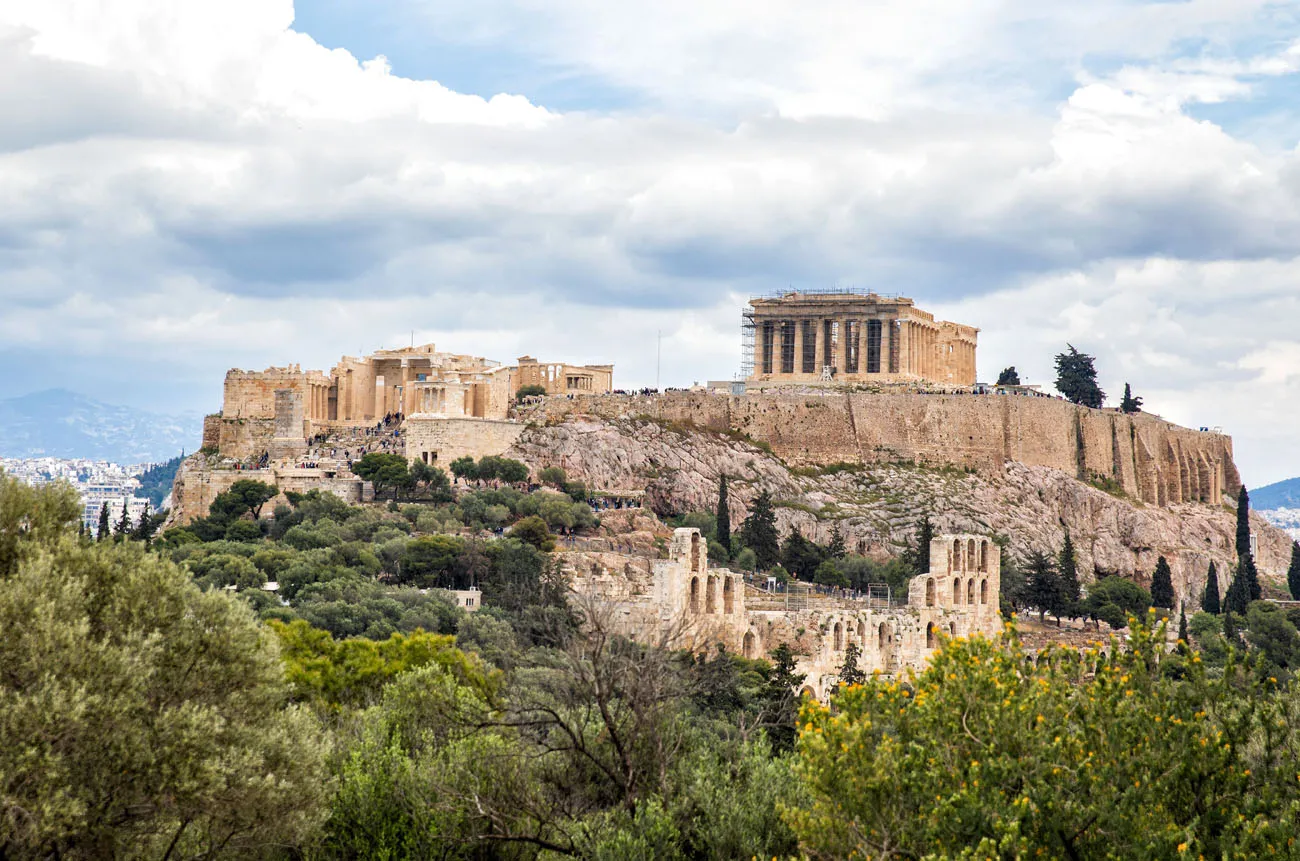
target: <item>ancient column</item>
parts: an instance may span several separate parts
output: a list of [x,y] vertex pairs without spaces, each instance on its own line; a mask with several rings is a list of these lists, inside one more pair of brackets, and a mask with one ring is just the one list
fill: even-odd
[[803,373],[804,324],[803,319],[796,319],[793,321],[794,331],[794,358],[792,368],[794,375]]
[[806,346],[811,354],[813,361],[807,372],[820,376],[820,362],[818,350],[820,345],[819,336],[819,328],[821,323],[820,318],[806,321],[808,331],[805,337],[811,339],[811,343]]
[[842,316],[836,318],[836,322],[838,329],[838,341],[835,359],[836,377],[841,377],[845,374],[846,366],[847,332],[846,319]]
[[762,318],[757,318],[754,322],[755,329],[753,363],[753,374],[758,375],[763,373],[763,359],[765,340],[764,328]]

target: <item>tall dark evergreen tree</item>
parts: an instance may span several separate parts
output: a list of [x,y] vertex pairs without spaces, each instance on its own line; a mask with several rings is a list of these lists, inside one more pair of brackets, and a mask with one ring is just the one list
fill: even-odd
[[1223,634],[1228,644],[1233,646],[1237,645],[1237,636],[1234,618],[1234,613],[1229,609],[1225,611],[1223,618]]
[[730,519],[727,476],[724,474],[720,477],[716,515],[716,539],[724,548],[727,558],[730,558],[731,548],[731,526]]
[[1027,602],[1038,609],[1041,623],[1047,613],[1051,613],[1059,619],[1063,603],[1061,586],[1055,564],[1051,557],[1039,551],[1034,551],[1027,557],[1025,593]]
[[115,527],[113,537],[115,542],[119,542],[130,537],[133,530],[129,514],[129,500],[124,497],[122,501],[123,505],[122,515]]
[[1165,557],[1159,556],[1153,576],[1150,592],[1152,601],[1152,606],[1163,609],[1172,610],[1175,598],[1170,567]]
[[1242,572],[1241,565],[1238,565],[1225,595],[1224,608],[1226,612],[1244,615],[1251,600],[1247,583],[1247,578]]
[[[1236,548],[1238,556],[1238,563],[1234,581],[1239,578],[1243,581],[1246,602],[1258,600],[1262,597],[1257,570],[1251,549],[1251,532],[1249,520],[1250,504],[1247,488],[1243,484],[1238,494],[1236,541]],[[1237,612],[1245,612],[1244,607]]]
[[934,529],[927,512],[918,523],[911,542],[905,547],[901,560],[914,577],[928,573],[930,566],[930,545],[934,536]]
[[833,527],[830,542],[827,546],[826,551],[826,557],[833,560],[843,558],[847,552],[846,542],[837,522]]
[[96,541],[106,541],[111,535],[110,516],[106,500],[102,505],[99,517],[98,526],[96,537]]
[[1066,530],[1064,542],[1057,561],[1057,570],[1061,593],[1063,612],[1072,613],[1074,605],[1079,601],[1081,596],[1077,568],[1077,559],[1070,534]]
[[772,666],[760,695],[762,720],[774,749],[780,751],[787,751],[793,749],[796,732],[795,728],[800,698],[797,692],[806,675],[795,672],[795,656],[790,646],[783,642],[771,651]]
[[1300,600],[1300,565],[1300,542],[1293,542],[1291,557],[1287,577],[1288,587],[1293,600]]
[[1221,611],[1218,577],[1215,563],[1211,561],[1208,570],[1205,591],[1202,598],[1201,607],[1203,612],[1218,615]]
[[755,499],[748,516],[742,525],[740,534],[742,544],[754,551],[758,570],[768,570],[780,561],[780,543],[771,496],[764,490]]
[[845,656],[843,664],[839,672],[839,682],[843,685],[863,684],[866,680],[866,674],[859,666],[858,661],[861,651],[857,643],[849,643],[845,650]]
[[1080,352],[1071,345],[1067,344],[1068,352],[1056,355],[1055,362],[1057,372],[1056,389],[1067,399],[1076,404],[1099,409],[1104,404],[1105,394],[1097,385],[1097,373],[1094,366],[1094,357]]
[[150,503],[146,501],[145,506],[138,522],[131,536],[133,540],[142,541],[148,546],[151,542],[156,526],[153,518],[150,512]]
[[1010,366],[1003,369],[999,375],[996,382],[996,386],[1017,386],[1021,385],[1021,379],[1015,366]]
[[1180,606],[1180,613],[1178,637],[1179,641],[1179,653],[1186,654],[1189,650],[1189,636],[1188,627],[1185,610],[1185,606]]
[[1129,414],[1140,412],[1143,399],[1140,397],[1132,397],[1130,385],[1126,382],[1123,396],[1121,401],[1120,408],[1121,412]]

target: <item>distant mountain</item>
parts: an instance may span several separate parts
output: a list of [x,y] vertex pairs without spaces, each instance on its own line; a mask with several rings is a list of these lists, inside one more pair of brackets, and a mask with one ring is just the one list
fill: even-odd
[[0,457],[50,457],[100,459],[125,464],[166,461],[183,451],[192,452],[201,445],[202,415],[197,412],[167,415],[103,403],[65,389],[52,389],[0,401]]
[[1300,509],[1300,477],[1296,477],[1255,489],[1249,489],[1251,507],[1257,510],[1269,510],[1283,508]]

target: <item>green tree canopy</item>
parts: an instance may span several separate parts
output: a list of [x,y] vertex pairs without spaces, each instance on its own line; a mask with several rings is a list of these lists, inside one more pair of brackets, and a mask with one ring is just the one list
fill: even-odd
[[718,542],[724,549],[723,562],[730,557],[731,531],[731,526],[728,491],[727,478],[724,472],[720,477],[716,509],[715,532]]
[[1300,600],[1300,542],[1293,541],[1289,566],[1287,576],[1288,588],[1293,600]]
[[1099,408],[1104,404],[1105,394],[1097,385],[1097,373],[1094,366],[1094,357],[1080,352],[1072,345],[1067,344],[1068,352],[1056,355],[1055,362],[1057,373],[1056,388],[1066,399],[1074,403],[1093,408]]
[[245,857],[300,840],[312,829],[325,784],[322,735],[311,716],[283,705],[288,691],[273,639],[242,602],[221,592],[202,592],[182,569],[137,544],[79,546],[70,529],[66,537],[38,542],[0,586],[0,780],[0,844],[8,856],[82,858],[137,857],[177,857]]
[[547,393],[545,387],[537,384],[528,384],[520,387],[516,394],[517,398],[521,400],[528,397],[539,396],[545,396]]
[[[1168,657],[1163,632],[1145,623],[1137,627],[1125,648],[1114,641],[1106,651],[1051,648],[1036,662],[1028,663],[1014,631],[995,642],[980,638],[951,640],[914,680],[869,679],[860,687],[842,688],[830,706],[806,700],[801,713],[797,772],[808,794],[787,813],[807,856],[817,858],[922,858],[1289,857],[1300,790],[1290,749],[1300,738],[1300,719],[1290,696],[1277,696],[1274,683],[1234,665],[1210,674],[1196,658]],[[1168,671],[1169,661],[1181,664],[1178,673]]]
[[1009,366],[1001,371],[996,382],[996,386],[1017,386],[1021,385],[1021,380],[1017,370],[1014,366]]
[[384,452],[370,452],[363,455],[360,460],[353,463],[352,472],[365,481],[370,481],[374,487],[375,493],[378,497],[390,489],[395,494],[400,490],[412,487],[412,479],[406,458],[399,454]]
[[1092,618],[1105,621],[1113,628],[1118,629],[1126,626],[1128,618],[1143,618],[1151,606],[1151,595],[1135,582],[1113,575],[1099,579],[1089,586],[1087,596],[1080,604],[1080,612]]

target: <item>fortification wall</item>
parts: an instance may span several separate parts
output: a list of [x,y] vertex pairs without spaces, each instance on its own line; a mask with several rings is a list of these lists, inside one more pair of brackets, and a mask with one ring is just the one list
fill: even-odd
[[283,493],[290,491],[302,493],[312,490],[329,491],[352,505],[373,499],[373,490],[359,478],[350,473],[332,474],[316,469],[283,469],[271,468],[260,470],[212,469],[204,454],[192,455],[182,463],[173,486],[173,518],[167,526],[184,525],[197,517],[206,515],[212,502],[218,494],[227,490],[237,481],[247,479],[260,481],[277,486],[281,492],[263,508],[263,516],[270,516],[276,505],[288,503]]
[[549,399],[522,412],[521,417],[537,423],[562,421],[570,415],[587,414],[605,418],[643,418],[729,434],[742,434],[767,445],[791,466],[907,461],[999,472],[1008,461],[1057,469],[1079,478],[1111,481],[1134,497],[1156,506],[1195,501],[1218,502],[1224,493],[1235,493],[1240,484],[1229,436],[1181,428],[1154,416],[1089,409],[1052,398],[997,395],[896,393],[762,393],[733,396],[696,392],[613,396],[576,400]]
[[522,423],[501,420],[466,418],[441,418],[413,416],[404,423],[405,454],[410,461],[419,460],[445,468],[454,460],[466,456],[478,459],[487,455],[500,455],[516,441],[525,428]]

